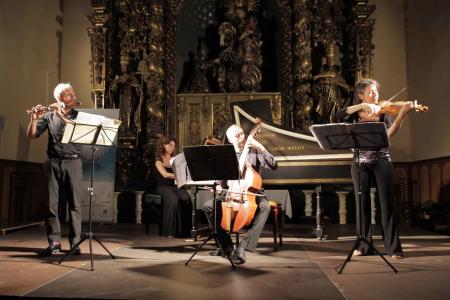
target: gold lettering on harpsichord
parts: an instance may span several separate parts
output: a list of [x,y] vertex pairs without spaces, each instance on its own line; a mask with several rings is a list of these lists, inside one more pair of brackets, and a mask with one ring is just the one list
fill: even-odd
[[287,146],[287,150],[289,151],[293,151],[304,150],[305,148],[304,146],[300,145],[295,145],[293,146]]
[[271,133],[267,132],[265,133],[259,133],[257,137],[258,141],[260,139],[268,138],[272,138],[276,137],[276,134],[275,133]]
[[268,147],[268,150],[271,151],[284,151],[285,149],[285,147],[283,146],[272,146]]

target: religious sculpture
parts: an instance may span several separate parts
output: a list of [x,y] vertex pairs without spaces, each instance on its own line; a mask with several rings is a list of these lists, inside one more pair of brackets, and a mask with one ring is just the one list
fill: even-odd
[[196,57],[191,51],[189,54],[189,61],[186,62],[183,67],[183,76],[180,82],[180,92],[203,93],[207,93],[211,92],[211,88],[207,76],[208,70],[210,69],[211,63],[207,61],[207,52],[200,40],[197,49],[197,53]]
[[140,94],[142,90],[140,83],[134,72],[130,71],[130,63],[131,59],[129,55],[125,54],[120,55],[121,75],[117,75],[111,84],[111,92],[114,96],[116,107],[119,107],[120,113],[120,119],[122,122],[121,131],[131,133],[140,128],[140,116],[136,115],[140,111],[138,108],[140,104]]
[[326,50],[326,63],[322,67],[322,71],[317,75],[313,77],[314,83],[314,90],[316,94],[316,100],[317,102],[316,111],[319,123],[331,123],[336,122],[335,115],[338,109],[342,108],[346,104],[345,102],[351,90],[351,88],[340,74],[340,68],[334,64],[335,58],[335,49],[333,44],[329,44]]

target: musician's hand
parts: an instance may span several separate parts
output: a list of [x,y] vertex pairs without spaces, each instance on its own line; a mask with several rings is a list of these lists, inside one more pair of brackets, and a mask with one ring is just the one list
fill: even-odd
[[61,103],[56,102],[54,103],[53,103],[48,106],[50,110],[54,111],[52,112],[57,112],[58,114],[58,112],[62,113],[63,105],[59,104]]
[[360,118],[360,122],[378,122],[380,118],[379,117],[379,116],[375,114],[371,114],[370,112],[365,110],[362,110],[358,112],[358,114]]
[[369,116],[375,115],[381,110],[381,106],[376,104],[370,103],[362,103],[363,107],[363,111]]
[[247,143],[248,147],[254,148],[260,151],[261,152],[265,150],[265,147],[260,143],[256,140],[255,140],[253,136],[250,135],[247,140]]
[[221,185],[219,184],[217,185],[216,186],[216,195],[220,195],[223,189]]
[[401,108],[399,114],[406,114],[412,111],[417,105],[417,100],[413,101],[415,102],[409,101],[405,102]]
[[47,108],[39,104],[39,105],[33,107],[28,110],[27,111],[28,115],[29,115],[32,121],[38,120],[42,118],[47,109]]

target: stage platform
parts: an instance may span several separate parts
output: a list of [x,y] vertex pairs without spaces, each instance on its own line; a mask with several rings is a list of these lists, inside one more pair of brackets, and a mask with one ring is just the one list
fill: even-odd
[[[0,238],[0,295],[29,298],[112,299],[286,299],[446,299],[450,291],[450,237],[435,234],[414,228],[401,228],[401,237],[406,257],[402,260],[387,259],[400,271],[396,275],[378,256],[356,257],[348,264],[340,276],[335,269],[344,261],[354,242],[354,225],[327,225],[328,239],[320,241],[314,238],[311,225],[289,224],[285,230],[284,245],[275,253],[272,248],[271,225],[267,226],[256,252],[247,254],[247,263],[233,270],[226,258],[209,256],[209,251],[215,249],[211,243],[197,254],[187,267],[185,263],[201,240],[172,239],[158,236],[156,226],[152,227],[150,235],[145,235],[145,225],[128,224],[94,225],[94,233],[117,258],[112,260],[99,244],[93,241],[94,271],[90,271],[90,263],[88,241],[82,244],[82,256],[70,256],[60,266],[58,262],[63,253],[47,258],[38,257],[37,252],[46,246],[45,227],[33,227],[8,233]],[[384,252],[380,236],[375,236],[375,244],[378,250]],[[63,252],[68,249],[68,241],[63,239]]]

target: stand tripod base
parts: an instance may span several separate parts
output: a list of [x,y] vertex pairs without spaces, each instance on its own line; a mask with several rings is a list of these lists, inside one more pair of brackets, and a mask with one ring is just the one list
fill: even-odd
[[[195,251],[192,255],[185,263],[186,267],[192,259],[198,252],[207,242],[213,238],[215,241],[216,245],[219,245],[219,247],[223,254],[225,252],[220,244],[220,243],[217,242],[216,234],[212,233],[211,232],[208,236],[202,243]],[[235,266],[233,262],[230,257],[230,254],[226,254],[226,256],[231,264],[233,269],[235,269]]]
[[105,250],[111,257],[113,259],[115,259],[115,257],[104,245],[101,241],[96,238],[92,232],[87,232],[89,233],[85,233],[84,237],[70,249],[70,251],[63,256],[59,262],[60,265],[66,258],[67,257],[73,254],[80,245],[86,240],[90,241],[89,242],[90,257],[91,263],[91,271],[95,270],[94,269],[93,253],[92,248],[92,240],[94,240],[102,246]]
[[366,243],[369,247],[369,251],[372,250],[379,256],[383,259],[386,264],[396,273],[398,273],[398,270],[390,263],[385,258],[365,237],[361,236],[355,241],[355,242],[345,261],[337,272],[339,273],[337,274],[342,274],[343,270],[348,262],[350,262],[354,252],[359,246],[361,242],[362,242]]

